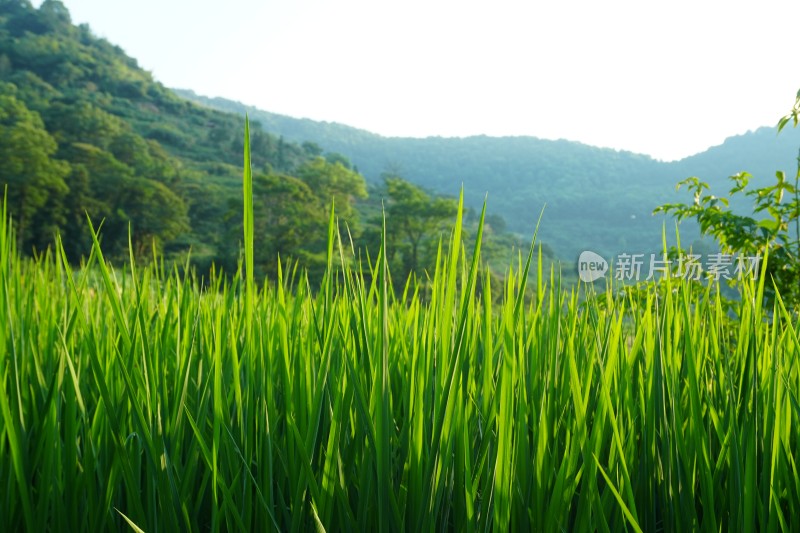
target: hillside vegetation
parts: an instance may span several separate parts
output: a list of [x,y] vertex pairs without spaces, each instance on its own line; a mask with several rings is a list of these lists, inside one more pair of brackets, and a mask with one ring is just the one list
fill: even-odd
[[[455,194],[463,182],[467,204],[478,209],[488,191],[490,212],[503,215],[510,229],[527,236],[531,234],[541,209],[547,204],[539,236],[561,257],[572,263],[581,251],[588,248],[608,256],[621,252],[644,252],[661,249],[662,226],[666,224],[669,238],[674,236],[673,223],[669,218],[652,216],[653,208],[664,203],[690,200],[685,191],[675,193],[675,184],[684,177],[697,176],[710,184],[717,194],[725,194],[729,187],[728,176],[746,170],[755,176],[755,183],[767,184],[773,180],[776,170],[794,171],[800,139],[800,131],[785,131],[779,136],[773,127],[763,128],[727,139],[723,144],[677,162],[663,162],[635,153],[599,148],[565,140],[545,140],[532,137],[404,138],[384,137],[344,125],[287,117],[221,98],[202,97],[188,90],[178,90],[178,94],[209,107],[240,113],[246,112],[268,130],[296,142],[314,142],[347,156],[369,181],[378,180],[387,169],[441,193]],[[681,229],[683,243],[691,242],[700,235],[695,225],[686,222]]]
[[[183,261],[191,249],[191,262],[204,273],[215,267],[233,273],[240,255],[241,216],[235,208],[239,203],[243,115],[247,111],[254,120],[251,135],[259,245],[258,273],[273,276],[279,256],[320,273],[324,262],[323,232],[332,197],[359,249],[376,248],[383,205],[396,218],[408,213],[449,212],[425,209],[438,195],[457,196],[463,184],[470,232],[474,232],[474,215],[488,194],[487,253],[497,271],[532,233],[540,212],[545,209],[540,234],[548,257],[560,256],[570,269],[579,253],[588,248],[609,258],[618,253],[645,253],[660,250],[663,227],[673,240],[673,221],[651,213],[657,205],[688,200],[685,191],[675,193],[674,183],[693,174],[726,192],[728,175],[747,169],[759,180],[770,180],[777,169],[792,170],[800,136],[793,130],[779,136],[767,128],[729,139],[722,145],[681,161],[664,163],[642,155],[592,147],[564,140],[555,141],[524,137],[502,138],[387,138],[350,127],[281,116],[225,100],[200,97],[188,90],[176,93],[156,81],[118,47],[93,35],[87,25],[75,26],[61,2],[48,0],[35,10],[27,0],[0,2],[0,184],[8,187],[9,203],[17,228],[18,248],[25,253],[45,249],[59,231],[68,257],[76,263],[90,250],[86,213],[99,225],[108,256],[124,255],[129,231],[137,256],[149,257],[153,243],[170,259]],[[443,229],[441,216],[414,228],[411,216],[390,225],[394,271],[422,273],[431,267]],[[680,229],[684,243],[692,243],[700,234],[691,220]],[[417,186],[412,190],[388,183],[397,178]]]
[[[92,248],[86,216],[100,227],[105,251],[110,258],[124,256],[130,236],[135,255],[141,259],[151,258],[153,245],[169,259],[183,261],[191,249],[191,262],[206,274],[213,264],[229,273],[235,271],[240,254],[241,216],[236,207],[240,205],[244,115],[215,111],[180,98],[152,78],[118,47],[94,35],[87,25],[75,26],[62,2],[47,0],[36,10],[28,0],[0,1],[0,186],[7,187],[8,204],[17,229],[17,248],[25,254],[45,250],[59,232],[67,258],[76,263]],[[324,230],[332,200],[343,223],[364,248],[376,238],[382,197],[391,204],[415,201],[417,205],[393,211],[406,213],[422,209],[435,199],[416,187],[403,199],[393,197],[385,185],[368,189],[364,179],[342,155],[325,151],[314,143],[297,144],[271,134],[255,123],[250,133],[255,184],[259,274],[274,276],[278,256],[319,273],[324,261]],[[397,234],[395,260],[399,272],[422,271],[433,260],[441,215],[418,228]],[[495,224],[495,237],[499,238],[501,224]]]
[[[66,254],[75,260],[88,252],[91,240],[88,236],[85,212],[97,223],[103,220],[103,240],[110,255],[122,250],[127,243],[129,222],[136,249],[147,249],[154,240],[170,249],[196,245],[197,253],[220,256],[219,246],[226,235],[219,223],[229,209],[227,200],[241,193],[235,177],[240,176],[242,145],[242,118],[191,104],[162,86],[117,47],[93,35],[87,25],[73,26],[68,11],[58,1],[45,1],[37,11],[25,0],[0,2],[0,178],[9,192],[9,204],[18,226],[18,237],[20,250],[43,249],[51,243],[55,230],[62,232]],[[285,142],[256,128],[253,132],[254,165],[280,172],[291,171],[312,157],[298,145]]]

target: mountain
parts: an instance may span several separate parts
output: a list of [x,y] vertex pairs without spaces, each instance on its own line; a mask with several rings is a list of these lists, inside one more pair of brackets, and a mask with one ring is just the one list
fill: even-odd
[[[87,212],[97,226],[102,220],[104,249],[110,256],[126,250],[129,230],[136,249],[145,254],[154,240],[164,251],[177,253],[192,246],[195,259],[219,260],[225,256],[235,265],[236,253],[231,247],[231,205],[240,206],[244,117],[193,104],[163,86],[118,47],[94,35],[87,25],[75,26],[62,2],[45,0],[37,10],[28,0],[1,0],[0,5],[0,188],[8,186],[8,205],[16,224],[19,250],[42,249],[51,244],[54,232],[61,233],[68,256],[76,262],[88,253],[91,243],[86,217]],[[254,168],[289,174],[314,158],[312,152],[265,132],[255,123],[251,133]]]
[[797,170],[798,160],[798,150],[800,146],[800,130],[788,126],[779,135],[775,127],[764,127],[728,138],[720,145],[712,147],[705,151],[668,165],[674,173],[687,176],[695,175],[704,179],[716,182],[738,172],[747,171],[759,180],[772,180],[776,171],[782,170],[792,177]]
[[[243,229],[242,180],[245,125],[244,114],[224,112],[193,103],[163,86],[118,47],[94,35],[87,25],[74,26],[67,8],[58,0],[46,0],[36,9],[29,0],[0,0],[0,183],[16,232],[17,250],[28,255],[50,247],[58,233],[68,260],[78,264],[91,252],[93,240],[86,215],[100,231],[103,254],[113,260],[126,260],[130,243],[139,260],[150,260],[155,246],[171,264],[185,265],[188,260],[202,274],[234,271],[238,266]],[[330,205],[336,206],[336,220],[357,248],[357,257],[376,257],[381,238],[382,206],[393,216],[385,235],[392,248],[387,255],[398,285],[404,283],[410,272],[420,273],[432,267],[440,237],[445,235],[457,211],[455,198],[439,198],[400,178],[390,186],[368,189],[365,181],[345,157],[309,142],[301,145],[269,133],[256,121],[249,130],[252,169],[255,277],[275,276],[279,257],[285,273],[300,265],[314,285],[325,271]],[[484,258],[505,265],[512,249],[520,247],[516,236],[504,231],[502,219],[487,218]],[[470,212],[463,231],[466,236],[476,233],[475,214]]]
[[[692,201],[685,191],[675,192],[675,183],[689,176],[696,176],[710,183],[716,194],[725,195],[730,188],[727,176],[747,169],[765,184],[779,168],[794,173],[800,131],[788,129],[776,136],[775,128],[763,128],[727,139],[723,144],[677,162],[662,162],[640,154],[599,148],[564,140],[545,140],[532,137],[389,138],[340,124],[287,117],[228,100],[201,96],[186,90],[176,90],[177,94],[208,107],[241,114],[246,112],[266,130],[294,142],[316,143],[348,157],[370,182],[379,182],[383,172],[398,173],[407,179],[441,193],[456,194],[463,183],[466,201],[477,209],[488,192],[489,212],[503,216],[512,230],[531,236],[541,210],[546,205],[538,236],[552,246],[558,255],[571,260],[586,248],[610,255],[625,252],[645,252],[660,248],[664,224],[670,238],[675,224],[664,217],[650,215],[655,207],[667,202]],[[700,236],[697,228],[686,221],[681,228],[682,242],[690,242]]]
[[[531,236],[540,213],[546,205],[538,237],[571,262],[586,248],[606,255],[659,250],[664,224],[671,233],[671,221],[651,215],[653,208],[667,202],[691,200],[684,192],[675,193],[676,181],[696,174],[722,193],[728,191],[725,175],[747,169],[763,180],[770,180],[776,169],[794,170],[799,131],[789,129],[777,137],[772,129],[762,129],[729,139],[720,146],[675,163],[664,163],[640,154],[593,147],[564,140],[553,141],[530,137],[388,138],[346,126],[280,116],[221,99],[212,99],[164,87],[118,47],[94,35],[88,25],[75,26],[61,1],[45,0],[37,10],[28,0],[0,0],[0,186],[8,185],[8,204],[16,222],[20,250],[44,249],[59,232],[72,261],[88,253],[91,242],[84,215],[103,226],[103,246],[110,255],[124,255],[129,233],[138,253],[145,254],[153,241],[172,257],[181,257],[191,246],[193,259],[208,266],[212,261],[234,269],[238,257],[244,112],[250,112],[253,166],[260,196],[258,209],[267,210],[275,223],[264,225],[259,250],[276,250],[291,241],[296,256],[315,257],[320,254],[318,243],[310,244],[310,235],[324,234],[325,206],[338,175],[348,177],[339,183],[361,183],[350,163],[372,184],[370,199],[360,185],[344,196],[365,224],[377,218],[387,189],[380,187],[384,173],[401,176],[436,193],[456,196],[463,185],[467,205],[478,210],[487,194],[492,229],[508,226],[525,240]],[[682,230],[683,242],[697,238],[697,229],[686,225]]]

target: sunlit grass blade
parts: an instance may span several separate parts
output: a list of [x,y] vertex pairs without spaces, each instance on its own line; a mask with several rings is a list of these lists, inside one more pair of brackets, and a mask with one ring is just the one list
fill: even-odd
[[236,273],[202,279],[158,255],[142,263],[131,250],[118,270],[104,257],[99,230],[89,225],[93,247],[81,265],[71,265],[62,244],[28,259],[18,255],[6,208],[0,232],[0,530],[149,531],[534,530],[708,530],[792,531],[800,529],[800,476],[797,465],[800,412],[800,323],[779,293],[771,310],[763,307],[767,274],[738,283],[731,301],[716,283],[702,287],[681,279],[625,287],[616,280],[598,291],[565,288],[558,264],[545,268],[543,246],[535,240],[506,271],[495,272],[487,262],[486,204],[476,225],[464,211],[463,194],[448,238],[440,237],[431,249],[431,268],[402,280],[392,277],[391,217],[384,221],[378,250],[359,251],[356,237],[341,232],[332,206],[328,216],[326,257],[315,258],[325,273],[313,284],[300,262],[288,257],[277,263],[275,279],[257,284],[253,186],[248,123],[245,128],[243,254]]

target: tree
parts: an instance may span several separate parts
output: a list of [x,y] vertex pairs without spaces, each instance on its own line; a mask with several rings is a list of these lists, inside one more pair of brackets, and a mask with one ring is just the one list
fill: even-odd
[[99,213],[97,203],[92,194],[89,179],[89,172],[83,164],[73,164],[71,168],[71,172],[65,180],[70,190],[64,200],[65,212],[65,218],[61,233],[61,241],[70,262],[77,263],[84,257],[88,256],[92,247],[92,239],[86,217],[86,213]]
[[[0,96],[0,188],[6,187],[11,214],[17,225],[18,249],[26,249],[35,244],[41,245],[42,240],[34,237],[51,238],[58,226],[62,198],[67,194],[68,188],[64,180],[69,172],[69,164],[52,158],[57,148],[56,142],[45,129],[40,116],[26,107],[24,103],[7,94]],[[36,217],[39,224],[38,229],[32,223]]]
[[422,264],[422,252],[423,248],[436,231],[455,216],[458,205],[456,199],[433,196],[420,187],[413,184],[396,175],[389,174],[384,176],[386,200],[386,219],[387,244],[391,249],[386,251],[388,259],[392,260],[397,250],[401,252],[401,270],[403,279],[412,272],[418,271]]
[[309,156],[314,157],[321,156],[323,153],[323,149],[316,143],[310,141],[306,141],[301,144],[303,149]]
[[308,185],[299,179],[291,176],[273,174],[257,176],[254,182],[254,222],[257,227],[257,232],[262,238],[258,255],[261,263],[268,264],[270,273],[279,256],[285,258],[301,256],[301,250],[308,248],[323,231],[325,220],[324,213],[318,210],[314,193]]
[[68,141],[90,144],[103,149],[108,149],[113,140],[126,132],[126,125],[121,119],[88,102],[81,100],[62,100],[52,104],[46,113],[45,118],[49,130],[54,132],[54,137],[60,142]]
[[[164,183],[137,174],[134,168],[116,159],[113,154],[93,145],[82,143],[73,143],[62,151],[81,169],[71,176],[82,191],[87,189],[84,182],[88,181],[88,189],[92,194],[91,200],[82,195],[71,196],[71,209],[86,212],[94,219],[103,220],[104,250],[111,254],[123,252],[128,242],[128,230],[130,224],[135,253],[146,256],[152,242],[158,246],[172,240],[189,229],[187,208],[183,200]],[[136,157],[131,164],[141,163],[143,159]],[[89,205],[80,205],[90,200]]]
[[131,239],[134,251],[139,257],[146,257],[146,253],[151,245],[155,245],[159,250],[163,243],[173,240],[181,234],[189,230],[189,222],[186,205],[178,196],[163,184],[156,181],[141,178],[125,179],[124,189],[121,193],[123,200],[118,213],[124,222],[131,223]]
[[347,169],[349,170],[353,170],[353,166],[348,158],[342,154],[335,152],[330,152],[325,154],[325,158],[330,164],[339,163]]
[[179,164],[166,153],[158,142],[151,139],[147,140],[132,132],[127,131],[118,135],[111,140],[108,149],[116,159],[130,167],[137,176],[169,184],[177,179],[177,168]]
[[[255,262],[258,275],[268,275],[274,278],[279,257],[285,266],[288,261],[299,261],[304,268],[314,267],[314,263],[324,263],[324,257],[318,256],[320,236],[325,234],[326,214],[318,209],[317,199],[309,185],[296,177],[280,174],[255,174],[253,180],[253,198],[255,246]],[[235,262],[239,255],[239,237],[242,233],[241,199],[232,200],[228,216],[228,239],[220,244],[222,255],[227,259],[226,268],[235,269]]]
[[[783,300],[792,306],[800,308],[800,157],[799,153],[794,180],[788,180],[784,171],[776,171],[776,181],[773,185],[750,188],[752,175],[744,171],[730,177],[734,185],[729,192],[730,197],[741,194],[753,199],[753,213],[742,214],[731,212],[729,198],[710,194],[709,185],[695,177],[688,178],[678,183],[678,189],[685,184],[693,194],[693,204],[676,203],[659,206],[654,212],[672,213],[679,220],[690,218],[696,219],[703,234],[711,236],[718,242],[724,252],[763,257],[769,252],[766,274],[769,278],[765,288],[769,302],[775,297],[770,284],[774,282]],[[780,119],[777,127],[778,133],[791,121],[796,128],[800,119],[800,91],[798,91],[795,103],[790,113]]]
[[318,156],[300,166],[296,173],[298,178],[306,183],[316,198],[315,202],[318,210],[323,213],[328,212],[332,200],[335,204],[335,210],[337,217],[347,223],[352,231],[356,230],[358,221],[355,206],[356,200],[367,198],[366,183],[363,176],[348,168],[339,161],[331,162],[322,157]]
[[57,0],[45,0],[39,8],[39,19],[44,26],[46,31],[50,32],[63,31],[71,31],[72,23],[70,13],[63,3]]
[[75,142],[62,148],[61,153],[76,166],[85,170],[89,188],[93,201],[89,204],[83,204],[86,198],[79,196],[72,197],[74,204],[70,205],[70,209],[77,212],[79,217],[88,215],[96,222],[103,221],[102,230],[104,252],[112,256],[116,253],[122,253],[127,245],[128,228],[124,210],[126,183],[134,177],[131,169],[117,160],[108,152],[90,144]]
[[[87,211],[96,225],[102,220],[103,251],[110,257],[127,254],[129,221],[136,250],[148,254],[151,241],[164,244],[167,255],[190,245],[210,264],[229,234],[220,223],[241,179],[242,125],[238,117],[189,103],[155,81],[116,45],[95,36],[87,26],[72,26],[68,10],[57,0],[38,1],[36,10],[30,0],[0,0],[0,90],[3,122],[0,159],[0,191],[8,185],[8,201],[23,254],[50,244],[54,233],[59,230],[69,259],[76,262],[91,250],[86,219]],[[267,133],[253,123],[251,133],[252,162],[255,168],[295,175],[298,166],[313,157],[300,146]],[[317,212],[320,200],[311,190],[308,203]],[[184,232],[188,206],[193,231]],[[304,240],[303,249],[316,249],[317,241]],[[290,231],[279,248],[291,247]],[[330,205],[326,198],[325,213]]]

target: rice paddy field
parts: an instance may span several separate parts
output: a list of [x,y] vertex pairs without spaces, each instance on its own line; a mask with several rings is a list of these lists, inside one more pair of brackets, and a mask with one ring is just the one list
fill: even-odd
[[480,241],[463,243],[459,215],[423,293],[411,282],[402,294],[394,293],[383,255],[366,264],[357,262],[330,215],[328,272],[320,287],[309,287],[300,272],[286,272],[276,282],[262,283],[252,278],[253,242],[249,174],[246,169],[244,259],[236,276],[201,281],[161,263],[109,265],[98,241],[82,269],[71,269],[58,246],[34,259],[19,258],[6,216],[0,228],[0,525],[2,531],[670,531],[800,531],[800,326],[780,300],[763,309],[764,277],[743,284],[731,314],[712,286],[698,292],[679,280],[665,280],[636,298],[613,297],[611,290],[583,299],[560,287],[556,273],[537,270],[535,248],[505,273],[501,299],[491,300],[493,280],[480,264]]

